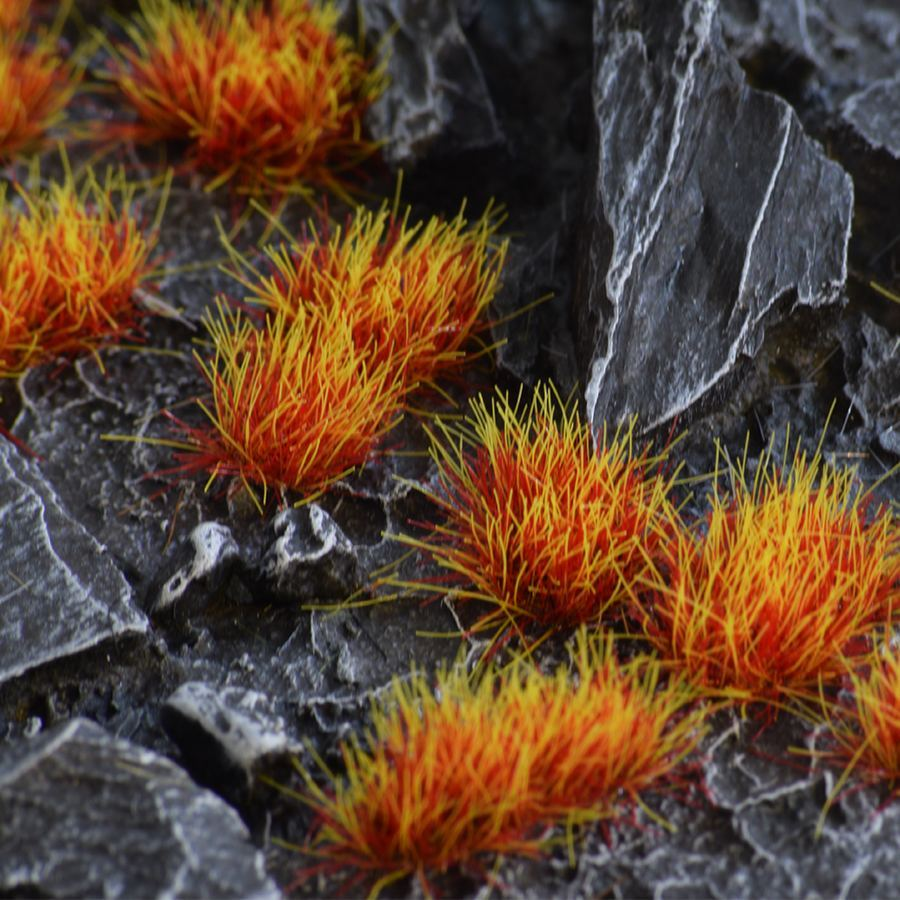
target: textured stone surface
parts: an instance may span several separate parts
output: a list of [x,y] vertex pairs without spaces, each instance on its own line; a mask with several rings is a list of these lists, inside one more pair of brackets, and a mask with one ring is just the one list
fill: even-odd
[[281,511],[273,521],[274,540],[262,563],[262,574],[271,592],[277,597],[311,601],[321,601],[344,598],[354,593],[361,584],[362,576],[359,559],[353,544],[326,510],[314,503],[295,509]]
[[3,560],[0,594],[0,683],[50,661],[76,654],[120,636],[144,634],[147,628],[145,617],[132,606],[132,590],[103,547],[69,516],[34,462],[29,462],[7,440],[0,440],[0,544]]
[[157,613],[171,609],[175,604],[195,606],[200,605],[217,590],[229,575],[234,567],[240,560],[240,550],[229,528],[218,522],[203,522],[191,531],[186,552],[187,559],[164,581],[155,597],[150,612]]
[[170,738],[178,745],[192,774],[203,783],[214,786],[222,785],[249,788],[255,775],[263,763],[299,750],[299,746],[287,735],[284,719],[275,712],[270,698],[258,691],[227,687],[219,689],[202,682],[189,682],[181,685],[162,707],[161,722]]
[[[894,78],[882,80],[851,96],[844,103],[842,109],[842,117],[875,149],[883,149],[896,159],[900,160],[900,76]],[[900,49],[898,49],[898,59],[900,59]]]
[[280,892],[266,876],[262,855],[250,843],[248,833],[236,812],[212,794],[197,787],[177,766],[160,756],[107,734],[100,726],[76,718],[32,740],[16,742],[0,749],[0,806],[4,811],[0,834],[0,891],[14,895],[122,897],[278,897]]
[[828,147],[829,154],[853,176],[855,193],[854,226],[849,251],[850,275],[865,293],[867,282],[891,283],[900,269],[900,243],[897,239],[896,214],[900,170],[897,72],[900,66],[900,5],[893,0],[809,0],[788,4],[775,0],[722,0],[724,31],[729,44],[755,85],[777,92],[791,103],[810,132]]
[[173,464],[168,450],[148,443],[105,440],[106,433],[140,439],[173,438],[173,429],[159,411],[197,394],[202,383],[191,356],[178,342],[193,333],[172,322],[148,322],[148,343],[167,354],[130,349],[104,351],[102,369],[91,356],[57,370],[47,365],[28,372],[18,383],[20,410],[12,426],[13,433],[41,457],[41,471],[71,515],[107,548],[140,596],[155,576],[176,528],[179,534],[204,520],[203,490],[190,479],[176,485],[174,477],[158,481],[148,480],[147,475]]
[[665,7],[646,2],[598,4],[595,20],[596,62],[593,90],[595,145],[577,298],[587,411],[594,424],[638,414],[644,427],[654,427],[687,410],[730,373],[741,355],[752,355],[760,345],[766,324],[782,315],[785,304],[819,306],[838,301],[846,278],[846,256],[853,188],[848,176],[806,136],[790,107],[779,98],[748,89],[742,73],[723,45],[715,0],[685,0]]
[[862,318],[858,336],[854,333],[853,338],[862,345],[858,367],[851,374],[845,391],[868,427],[872,429],[876,438],[883,449],[900,457],[900,336],[891,333],[868,318]]
[[797,82],[808,77],[818,89],[818,101],[832,112],[845,97],[876,80],[895,76],[900,45],[900,10],[894,0],[801,0],[795,3],[776,0],[722,0],[723,24],[728,42],[737,56],[764,79],[788,90],[796,90],[786,81],[789,75]]
[[441,157],[497,145],[502,139],[490,96],[477,60],[461,28],[453,0],[375,0],[364,6],[365,23],[375,41],[390,35],[384,46],[389,83],[386,90],[369,111],[368,122],[374,137],[384,141],[383,156],[393,166],[408,166],[429,155]]

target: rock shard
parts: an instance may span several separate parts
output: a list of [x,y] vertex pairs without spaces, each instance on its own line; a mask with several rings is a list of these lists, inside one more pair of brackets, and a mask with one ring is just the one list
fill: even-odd
[[376,139],[383,141],[382,154],[391,166],[409,166],[427,156],[441,157],[499,145],[503,139],[484,77],[474,53],[461,27],[453,0],[372,0],[364,6],[365,24],[375,43],[388,38],[384,46],[389,83],[385,91],[372,106],[367,117],[369,128]]
[[353,543],[324,508],[314,502],[297,509],[288,509],[278,513],[273,522],[275,538],[263,559],[261,570],[265,582],[274,597],[289,602],[300,600],[307,602],[346,598],[361,585],[363,577],[358,555]]
[[0,546],[3,556],[0,592],[0,684],[50,661],[72,656],[116,637],[146,634],[147,619],[133,606],[131,588],[102,545],[69,516],[35,464],[26,460],[9,442],[0,439]]
[[840,301],[845,283],[853,190],[850,178],[804,133],[793,110],[780,98],[748,88],[742,71],[723,45],[717,0],[680,0],[662,7],[651,0],[599,0],[595,9],[595,67],[593,81],[593,159],[586,199],[586,221],[575,300],[588,417],[596,426],[637,414],[642,428],[653,428],[688,410],[733,371],[741,356],[752,356],[759,348],[767,325],[784,317],[787,306],[817,307]]
[[167,699],[161,710],[161,722],[168,735],[179,747],[190,771],[203,783],[211,787],[232,786],[241,789],[249,789],[258,768],[263,762],[301,751],[302,745],[290,739],[283,719],[275,712],[268,696],[258,691],[234,687],[217,688],[205,682],[185,682]]
[[900,160],[900,74],[892,78],[880,80],[848,98],[843,105],[841,112],[844,118],[859,135],[874,149],[882,149],[896,160]]
[[114,737],[87,719],[73,719],[32,739],[16,742],[0,748],[0,806],[3,810],[3,824],[0,828],[0,894],[22,896],[163,897],[280,897],[280,893],[265,873],[263,855],[251,845],[248,832],[237,813],[212,793],[196,786],[181,769],[161,756]]
[[186,605],[190,608],[203,606],[223,583],[240,560],[240,550],[229,527],[216,522],[202,522],[193,529],[189,537],[190,549],[186,551],[187,561],[180,566],[164,581],[152,601],[151,613],[156,614],[171,609],[175,604]]

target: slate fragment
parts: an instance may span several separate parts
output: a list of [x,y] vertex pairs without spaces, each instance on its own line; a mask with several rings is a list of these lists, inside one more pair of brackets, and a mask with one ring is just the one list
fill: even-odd
[[[793,105],[807,130],[828,147],[829,153],[853,178],[855,194],[854,227],[849,251],[852,280],[862,286],[872,280],[890,286],[900,265],[900,245],[897,241],[897,206],[900,201],[900,89],[900,5],[894,0],[810,0],[788,4],[777,0],[722,0],[722,21],[727,43],[757,85],[776,91]],[[850,295],[869,299],[865,288]]]
[[[180,534],[209,517],[201,482],[192,478],[175,485],[171,476],[162,483],[148,481],[146,475],[174,465],[170,449],[138,441],[109,441],[103,435],[111,434],[148,440],[178,436],[160,411],[202,391],[202,381],[188,352],[163,354],[123,348],[101,350],[102,369],[94,357],[82,357],[61,368],[52,364],[31,369],[17,383],[22,405],[11,431],[41,457],[40,470],[68,512],[104,546],[141,595],[157,576],[161,557],[174,529]],[[192,333],[171,321],[152,319],[147,322],[147,343],[157,350],[183,351],[182,341],[190,341]]]
[[189,610],[202,607],[224,582],[240,560],[240,550],[229,527],[217,522],[202,522],[191,531],[188,543],[174,571],[166,577],[153,598],[150,613],[156,614],[172,609],[176,604]]
[[343,600],[350,596],[362,583],[363,575],[357,550],[352,542],[325,509],[316,503],[309,503],[299,508],[283,510],[275,517],[272,527],[275,538],[263,559],[261,569],[264,580],[273,597],[286,601],[306,601]]
[[283,718],[276,713],[269,697],[259,691],[227,686],[219,688],[204,682],[185,682],[166,700],[161,713],[161,722],[167,734],[178,746],[190,771],[198,781],[210,787],[246,789],[250,787],[255,773],[262,764],[300,749],[299,745],[290,739]]
[[863,419],[865,426],[873,430],[875,437],[883,449],[900,457],[900,336],[894,335],[867,317],[862,317],[858,334],[850,337],[861,344],[858,366],[850,373],[845,392]]
[[[844,103],[840,112],[845,120],[874,150],[883,149],[895,159],[900,161],[900,75],[893,78],[880,80],[852,95]],[[898,48],[898,66],[900,66],[900,48]]]
[[29,896],[154,897],[277,897],[281,894],[265,873],[263,855],[250,844],[248,832],[235,811],[208,791],[198,788],[180,768],[161,756],[111,736],[89,720],[74,719],[31,740],[15,742],[0,749],[0,807],[4,811],[0,834],[0,892]]
[[373,0],[364,7],[364,21],[372,44],[377,46],[381,41],[389,81],[386,89],[367,113],[367,124],[374,138],[384,142],[381,153],[391,167],[410,166],[428,156],[445,157],[495,146],[502,142],[502,135],[481,69],[461,27],[453,0]]
[[805,135],[792,109],[776,96],[748,89],[742,72],[724,46],[715,0],[684,0],[661,7],[650,0],[619,1],[595,6],[595,68],[593,86],[594,153],[586,198],[586,221],[575,298],[588,417],[596,426],[637,414],[644,428],[653,428],[688,410],[731,373],[740,357],[756,353],[768,324],[783,319],[791,306],[819,307],[841,300],[854,189],[848,175]]
[[[771,81],[774,77],[765,73],[766,68],[789,68],[799,59],[806,65],[810,89],[805,96],[810,102],[822,106],[826,112],[834,112],[848,95],[877,81],[896,75],[900,45],[900,9],[894,0],[805,0],[788,4],[782,0],[721,0],[723,29],[729,46],[737,57],[750,69]],[[796,86],[784,85],[796,91]]]
[[66,513],[53,489],[43,478],[37,464],[27,460],[8,442],[0,439],[0,545],[3,557],[0,593],[0,684],[50,661],[68,657],[118,637],[147,633],[146,618],[132,605],[132,590],[104,547]]

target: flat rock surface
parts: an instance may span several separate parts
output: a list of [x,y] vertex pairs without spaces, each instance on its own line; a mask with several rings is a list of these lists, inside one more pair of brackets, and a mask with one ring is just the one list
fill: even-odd
[[363,13],[366,27],[384,43],[385,67],[390,80],[386,90],[369,111],[368,121],[374,137],[385,142],[382,155],[393,166],[408,166],[427,156],[451,156],[456,153],[499,145],[502,137],[485,80],[473,51],[460,25],[454,0],[375,0],[366,4]]
[[[897,70],[897,58],[900,53],[900,10],[894,0],[802,0],[790,3],[779,0],[721,0],[724,28],[728,42],[734,53],[773,85],[789,88],[790,79],[798,86],[811,74],[815,81],[827,89],[818,97],[828,110],[834,111],[846,96],[878,80],[893,77]],[[768,65],[775,55],[781,55],[780,66]]]
[[851,179],[805,134],[793,110],[781,99],[751,89],[723,43],[716,0],[685,0],[660,9],[658,3],[637,1],[597,4],[595,22],[596,57],[593,88],[594,166],[588,189],[577,298],[587,413],[596,426],[637,414],[645,427],[654,428],[691,408],[734,369],[739,357],[757,352],[767,323],[784,315],[786,306],[820,306],[839,301],[844,283],[853,194]]
[[262,692],[234,687],[217,688],[204,682],[185,682],[163,705],[161,720],[166,732],[179,747],[187,764],[198,779],[213,786],[233,784],[237,787],[249,788],[264,763],[301,751],[301,746],[289,738],[283,718],[275,712],[272,700]]
[[74,719],[29,741],[22,741],[0,748],[0,805],[4,811],[0,828],[0,891],[16,896],[195,897],[200,896],[260,898],[281,896],[272,881],[266,877],[262,855],[250,844],[248,832],[235,811],[210,792],[197,787],[178,767],[160,756],[112,736],[90,721]]
[[102,545],[64,511],[59,499],[34,462],[26,460],[14,445],[0,440],[0,546],[3,552],[2,587],[0,591],[0,684],[42,664],[76,654],[121,636],[145,634],[147,627],[145,616],[133,606],[131,588]]
[[876,149],[883,149],[893,157],[900,160],[900,76],[881,80],[850,96],[843,104],[842,115],[869,144]]

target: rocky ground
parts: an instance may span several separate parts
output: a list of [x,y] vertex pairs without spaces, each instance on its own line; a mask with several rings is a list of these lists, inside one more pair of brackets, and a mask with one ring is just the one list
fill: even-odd
[[[900,10],[894,0],[446,0],[364,0],[370,40],[394,29],[389,89],[370,113],[370,131],[384,141],[382,183],[390,195],[396,167],[405,168],[404,196],[421,212],[455,213],[463,196],[476,211],[492,196],[506,204],[511,245],[498,318],[552,292],[552,299],[495,330],[507,343],[457,391],[547,379],[576,394],[594,425],[636,414],[649,435],[687,426],[679,452],[689,473],[709,471],[713,438],[756,452],[787,426],[815,444],[834,405],[824,443],[827,456],[875,481],[900,458],[900,307],[871,288],[872,281],[900,294]],[[109,441],[103,434],[165,435],[161,410],[201,393],[204,385],[190,352],[201,312],[229,281],[213,267],[166,276],[160,292],[184,316],[150,320],[146,345],[175,354],[111,350],[62,368],[46,366],[2,387],[4,420],[37,459],[0,440],[0,896],[276,896],[305,864],[275,839],[302,842],[310,820],[260,776],[290,784],[290,759],[308,739],[325,754],[365,721],[370,695],[415,661],[427,666],[457,654],[458,642],[416,636],[458,627],[448,606],[405,602],[331,612],[303,608],[345,598],[400,552],[388,535],[421,515],[419,495],[394,477],[428,478],[425,459],[388,455],[309,506],[257,513],[237,492],[204,492],[200,479],[166,482],[144,477],[172,463],[164,447]],[[722,715],[704,751],[706,796],[699,806],[661,795],[654,805],[678,829],[672,834],[646,821],[587,836],[573,868],[563,848],[540,862],[505,861],[492,890],[454,874],[436,886],[449,894],[532,896],[888,896],[899,892],[900,809],[875,789],[848,793],[816,840],[813,829],[834,776],[784,761],[786,748],[809,742],[808,726],[783,716],[772,728]],[[171,267],[222,258],[213,215],[229,216],[228,197],[207,196],[184,181],[173,188],[161,239]],[[314,878],[294,885],[302,895],[333,894],[336,884]],[[410,418],[396,443],[421,448],[421,426]],[[896,475],[880,488],[884,500],[900,499]]]

